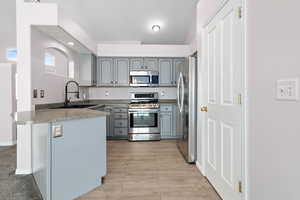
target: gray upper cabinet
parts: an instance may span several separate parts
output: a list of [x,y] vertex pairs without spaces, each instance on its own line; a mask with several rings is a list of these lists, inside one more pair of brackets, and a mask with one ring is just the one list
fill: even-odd
[[100,58],[98,61],[98,85],[103,86],[113,86],[114,84],[114,72],[113,65],[114,67],[113,59],[111,58]]
[[129,84],[129,59],[127,58],[99,58],[98,61],[98,85],[101,86],[128,86]]
[[179,75],[179,69],[184,66],[184,62],[185,62],[184,58],[175,58],[173,61],[173,66],[172,73],[173,79],[172,83],[173,85],[177,85],[177,83]]
[[172,59],[159,59],[159,81],[160,85],[164,86],[168,86],[173,85],[173,75],[172,71],[173,65]]
[[92,57],[92,85],[95,86],[97,85],[97,68],[98,70],[97,63],[97,56],[93,54]]
[[145,58],[144,61],[144,67],[147,71],[148,70],[158,71],[158,59],[156,58]]
[[85,71],[79,73],[87,77],[86,85],[91,86],[95,85],[102,86],[129,86],[129,77],[130,71],[139,70],[150,70],[159,72],[159,86],[177,86],[178,74],[179,70],[185,63],[185,58],[167,58],[145,57],[136,57],[132,58],[128,57],[99,57],[98,60],[90,56],[88,61],[85,61],[89,64],[85,64],[87,69],[84,68],[80,69]]
[[130,61],[130,69],[133,70],[143,70],[144,68],[144,59],[142,58],[131,58]]
[[82,86],[92,86],[96,85],[96,82],[97,78],[95,74],[97,66],[96,56],[92,54],[80,54],[79,58],[80,62],[79,71],[79,84]]
[[116,59],[115,60],[115,69],[114,67],[115,75],[115,84],[121,86],[128,86],[129,84],[129,59],[125,58],[118,58]]

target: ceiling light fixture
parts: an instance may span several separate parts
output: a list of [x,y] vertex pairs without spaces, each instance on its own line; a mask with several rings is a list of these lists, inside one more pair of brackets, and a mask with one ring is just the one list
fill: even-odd
[[71,42],[66,43],[70,46],[74,46],[74,44],[75,43]]
[[158,25],[154,25],[153,24],[152,29],[154,32],[159,32],[160,30],[160,26]]

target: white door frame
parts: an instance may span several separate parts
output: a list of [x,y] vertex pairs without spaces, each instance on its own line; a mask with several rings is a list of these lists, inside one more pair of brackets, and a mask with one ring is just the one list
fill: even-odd
[[[243,37],[242,35],[243,40],[242,45],[243,52],[242,62],[243,63],[242,70],[243,77],[242,78],[242,113],[242,133],[241,137],[242,141],[241,140],[242,148],[241,146],[242,162],[242,200],[248,200],[248,178],[247,174],[248,168],[248,144],[247,146],[248,130],[247,124],[248,116],[248,92],[247,76],[246,53],[246,14],[242,13]],[[206,167],[205,163],[206,157],[206,145],[205,128],[204,113],[200,112],[201,106],[203,106],[203,99],[201,99],[203,90],[202,91],[203,82],[202,84],[203,76],[202,70],[205,65],[205,60],[202,56],[205,46],[204,42],[201,42],[201,49],[198,55],[198,99],[198,128],[197,132],[201,134],[200,140],[201,150],[201,164],[198,162],[195,163],[204,176],[206,176]],[[205,38],[204,35],[205,28],[212,20],[221,10],[228,1],[229,0],[224,0],[217,10],[217,12],[210,18],[206,22],[200,29],[199,32],[202,34],[198,37],[201,37],[201,41],[204,41]],[[246,10],[246,0],[242,0],[242,11]]]

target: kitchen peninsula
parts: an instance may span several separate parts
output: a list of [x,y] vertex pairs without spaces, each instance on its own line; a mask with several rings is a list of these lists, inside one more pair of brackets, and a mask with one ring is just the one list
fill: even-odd
[[25,126],[31,126],[32,144],[32,171],[36,182],[44,199],[49,200],[53,199],[58,200],[69,199],[73,199],[101,185],[101,180],[106,174],[106,117],[110,114],[106,112],[92,110],[84,108],[82,109],[49,109],[16,113],[16,121],[18,125]]

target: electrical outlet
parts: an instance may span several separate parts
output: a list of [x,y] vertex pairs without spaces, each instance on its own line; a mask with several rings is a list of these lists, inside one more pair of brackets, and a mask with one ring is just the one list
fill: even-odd
[[45,91],[44,90],[40,90],[40,98],[44,98],[45,94]]
[[107,91],[105,91],[105,96],[109,96],[109,92]]
[[35,89],[33,91],[33,98],[38,98],[38,91],[39,90]]
[[296,78],[297,79],[292,79],[278,80],[277,83],[277,99],[279,100],[296,101],[298,100],[298,79]]

